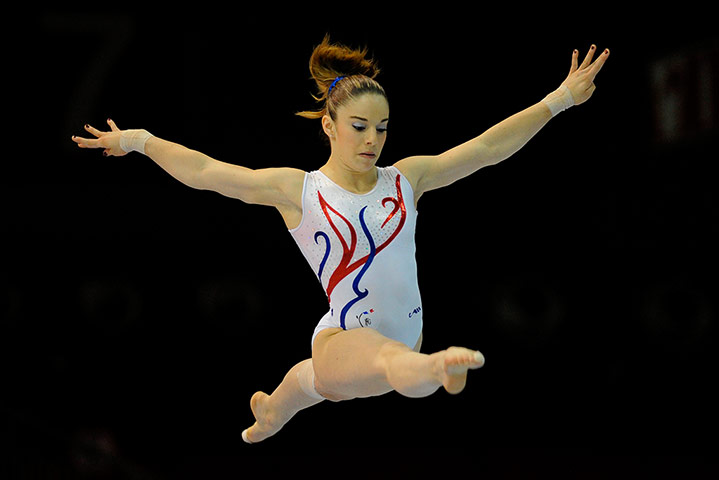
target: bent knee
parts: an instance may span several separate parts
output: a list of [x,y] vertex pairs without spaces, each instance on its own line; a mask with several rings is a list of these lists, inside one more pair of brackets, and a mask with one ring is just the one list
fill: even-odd
[[403,343],[396,341],[389,341],[381,346],[378,350],[377,354],[373,360],[373,365],[375,370],[382,372],[387,376],[391,368],[393,361],[400,355],[414,351]]

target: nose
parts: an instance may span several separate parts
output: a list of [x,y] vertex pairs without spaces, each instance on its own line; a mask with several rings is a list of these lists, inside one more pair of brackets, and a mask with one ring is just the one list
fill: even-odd
[[377,132],[373,129],[367,129],[369,130],[366,135],[365,138],[365,143],[368,145],[375,145],[377,142]]

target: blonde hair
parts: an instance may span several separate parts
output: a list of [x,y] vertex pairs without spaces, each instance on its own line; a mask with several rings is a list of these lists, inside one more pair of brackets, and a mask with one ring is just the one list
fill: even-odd
[[328,34],[314,50],[310,58],[309,65],[310,73],[317,86],[318,95],[313,95],[314,99],[323,106],[319,110],[301,111],[297,115],[311,119],[318,119],[328,114],[335,121],[338,108],[352,99],[367,93],[374,93],[387,97],[385,91],[375,79],[380,71],[375,61],[367,58],[367,47],[359,50],[331,42]]

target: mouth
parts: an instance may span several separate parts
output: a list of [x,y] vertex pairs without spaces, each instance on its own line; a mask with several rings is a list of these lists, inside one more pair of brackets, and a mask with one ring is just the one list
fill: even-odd
[[363,152],[358,155],[366,159],[371,160],[375,159],[377,156],[375,153],[371,152]]

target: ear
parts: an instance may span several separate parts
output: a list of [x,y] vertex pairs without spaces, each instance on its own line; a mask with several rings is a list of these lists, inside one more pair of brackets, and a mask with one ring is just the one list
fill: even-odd
[[322,126],[323,130],[327,136],[331,139],[335,139],[335,124],[329,115],[324,115],[321,120],[322,122]]

